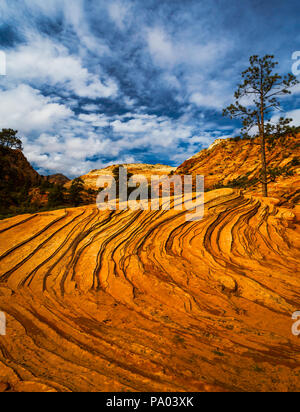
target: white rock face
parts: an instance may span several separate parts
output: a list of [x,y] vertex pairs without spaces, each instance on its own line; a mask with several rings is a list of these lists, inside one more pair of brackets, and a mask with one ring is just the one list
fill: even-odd
[[[101,169],[93,170],[85,175],[81,176],[85,187],[97,190],[97,181],[100,176],[111,175],[112,177],[115,168],[122,166],[127,168],[128,172],[134,175],[145,175],[148,179],[152,175],[158,175],[160,176],[165,175],[169,175],[172,171],[174,172],[177,168],[159,164],[154,165],[152,164],[122,164],[118,165],[109,166],[105,168]],[[72,182],[68,182],[65,186],[67,188],[71,186]]]
[[188,160],[190,160],[198,158],[204,150],[208,150],[208,151],[210,150],[219,144],[225,141],[225,139],[219,139],[215,140],[213,144],[206,149],[204,149],[187,159]]
[[224,142],[224,139],[218,139],[206,150],[210,150],[222,142]]

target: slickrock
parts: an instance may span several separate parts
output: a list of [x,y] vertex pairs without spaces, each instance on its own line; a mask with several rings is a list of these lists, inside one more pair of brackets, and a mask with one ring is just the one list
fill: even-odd
[[[218,139],[207,149],[201,151],[191,158],[187,160],[174,172],[181,175],[188,174],[205,176],[205,187],[210,190],[217,187],[226,187],[235,181],[236,186],[256,194],[261,194],[261,185],[258,180],[261,168],[260,153],[260,139],[253,139],[236,141],[233,139]],[[273,147],[267,144],[266,155],[268,166],[274,171],[280,169],[285,170],[285,173],[269,184],[269,195],[277,199],[283,204],[288,204],[289,207],[293,207],[300,202],[300,134],[293,136],[289,136],[283,139],[279,139]]]
[[229,391],[300,391],[300,340],[291,333],[293,312],[300,310],[299,244],[300,240],[299,223],[276,204],[269,204],[259,197],[243,195],[233,189],[220,189],[205,194],[205,219],[187,223],[184,211],[113,211],[101,212],[94,206],[64,210],[14,218],[0,222],[0,310],[7,315],[7,335],[0,337],[0,382],[5,382],[15,391]]
[[0,382],[0,393],[7,392],[9,389],[9,384],[7,383]]

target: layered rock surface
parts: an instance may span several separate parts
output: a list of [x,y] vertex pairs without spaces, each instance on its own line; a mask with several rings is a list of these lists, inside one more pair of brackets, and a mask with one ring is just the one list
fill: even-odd
[[293,311],[300,310],[300,281],[299,270],[300,252],[299,211],[279,207],[271,200],[265,200],[230,189],[221,189],[205,194],[205,218],[197,222],[186,222],[184,211],[134,211],[100,212],[93,206],[17,217],[0,222],[0,310],[7,315],[7,336],[0,336],[0,389],[18,391],[206,391],[232,390],[241,391],[266,390],[293,391],[300,390],[300,342],[291,332]]

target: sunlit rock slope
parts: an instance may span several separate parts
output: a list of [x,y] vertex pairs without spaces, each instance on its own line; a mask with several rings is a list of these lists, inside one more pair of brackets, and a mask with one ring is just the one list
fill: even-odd
[[[209,148],[201,151],[191,158],[187,160],[176,170],[176,174],[196,174],[205,176],[205,186],[207,190],[222,187],[238,187],[254,194],[261,194],[261,185],[258,180],[261,168],[260,151],[260,139],[255,139],[241,140],[235,141],[235,139],[219,139]],[[278,139],[274,145],[266,144],[266,155],[269,169],[280,174],[275,182],[271,182],[269,186],[269,192],[272,197],[280,198],[282,204],[292,207],[300,203],[300,134],[293,136],[288,136]]]
[[93,206],[17,217],[0,222],[0,310],[7,315],[7,335],[0,337],[0,390],[29,391],[203,391],[300,390],[300,340],[291,333],[293,311],[300,310],[299,241],[299,216],[297,208],[293,211],[276,206],[273,202],[245,195],[231,189],[220,189],[206,194],[204,220],[186,223],[185,212],[173,211],[134,211],[100,212]]

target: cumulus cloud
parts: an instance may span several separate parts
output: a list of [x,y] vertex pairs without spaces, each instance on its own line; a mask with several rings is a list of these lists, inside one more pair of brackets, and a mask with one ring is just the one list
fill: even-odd
[[215,93],[210,93],[207,91],[203,93],[199,92],[193,93],[190,97],[189,101],[197,106],[201,107],[212,108],[220,109],[224,108],[224,97]]
[[88,135],[85,137],[79,137],[85,127],[83,125],[82,129],[75,129],[69,128],[64,135],[55,135],[44,133],[34,140],[25,139],[24,144],[25,153],[29,160],[35,164],[41,173],[47,171],[51,173],[63,173],[71,177],[82,175],[96,166],[101,167],[105,164],[99,160],[94,161],[90,159],[97,155],[101,155],[106,152],[116,156],[118,155],[118,150],[110,150],[111,142],[102,135],[94,133],[92,130],[86,130]]
[[[296,109],[294,110],[289,111],[285,113],[284,112],[284,117],[292,119],[291,125],[295,126],[299,126],[300,124],[300,109]],[[272,123],[278,122],[279,118],[282,117],[282,113],[277,113],[272,117],[271,122],[274,122]]]
[[[129,162],[166,163],[177,165],[225,134],[235,133],[239,124],[222,119],[221,110],[232,101],[234,91],[239,80],[238,76],[245,67],[257,32],[261,53],[269,52],[269,44],[287,44],[284,34],[290,36],[290,46],[296,50],[295,36],[284,28],[262,32],[265,25],[256,26],[258,22],[242,15],[233,26],[234,6],[216,6],[204,1],[190,2],[189,7],[183,2],[160,2],[156,0],[145,2],[118,0],[73,0],[32,0],[16,1],[1,0],[0,7],[3,23],[0,27],[1,42],[7,56],[7,77],[0,77],[0,121],[2,126],[18,129],[24,140],[25,153],[42,174],[60,172],[73,177],[104,165]],[[286,96],[284,101],[288,116],[293,117],[295,124],[299,124],[299,111],[295,109],[300,89],[296,86],[293,96]],[[297,13],[293,12],[294,26],[297,27]],[[245,0],[249,11],[252,7],[249,0]]]
[[[22,96],[23,88],[28,89],[24,95],[27,100],[33,96],[33,102],[28,108],[28,112],[32,114],[34,105],[40,109],[36,119],[44,118],[44,122],[38,125],[29,117],[25,123],[25,114],[20,114],[20,123],[16,123],[21,131],[24,143],[24,150],[29,161],[33,163],[42,174],[58,172],[63,173],[71,177],[77,176],[85,173],[92,169],[103,167],[110,164],[142,162],[142,155],[132,155],[130,151],[137,150],[162,158],[170,158],[173,162],[181,157],[171,156],[171,153],[176,153],[180,144],[190,138],[189,147],[185,153],[195,152],[199,151],[199,145],[207,141],[194,140],[192,127],[164,116],[131,113],[110,116],[95,113],[75,115],[70,109],[56,103],[51,103],[51,99],[40,95],[35,91],[26,86],[21,86],[19,95]],[[55,115],[55,120],[49,116],[40,117],[39,114],[46,112]],[[111,131],[110,137],[104,133],[104,129],[109,126]],[[58,109],[55,113],[51,105]],[[6,123],[11,125],[11,117]],[[38,131],[37,135],[31,136]]]
[[96,114],[88,114],[90,115],[84,114],[80,114],[79,117],[79,119],[84,121],[85,122],[89,123],[95,127],[104,127],[109,126],[109,122],[107,117],[103,114],[98,115]]
[[153,115],[134,115],[134,117],[128,120],[125,115],[122,120],[117,119],[111,123],[111,127],[116,134],[122,136],[123,141],[122,145],[134,144],[134,147],[148,147],[159,151],[163,148],[174,147],[182,140],[186,139],[192,135],[192,127],[170,119],[166,117],[160,117]]
[[93,99],[102,98],[108,98],[117,94],[118,88],[115,81],[105,76],[100,80],[98,75],[91,73],[84,65],[80,57],[70,54],[67,48],[61,44],[59,44],[48,38],[42,37],[31,38],[28,43],[22,44],[16,49],[7,52],[7,64],[8,82],[16,81],[21,82],[29,81],[39,85],[58,86],[63,88],[64,92],[74,93],[80,97],[87,97]]
[[210,80],[206,80],[197,76],[196,79],[191,80],[191,84],[188,89],[190,93],[189,102],[194,104],[199,107],[212,109],[216,109],[221,111],[229,104],[234,100],[233,92],[230,86],[229,82],[223,81]]
[[[52,172],[56,171],[74,176],[86,173],[91,169],[102,167],[107,164],[128,163],[139,161],[139,157],[130,154],[130,150],[147,148],[148,152],[167,156],[170,154],[170,147],[176,148],[179,143],[192,135],[192,128],[182,125],[178,122],[172,122],[169,118],[146,115],[137,115],[137,118],[128,118],[131,114],[109,118],[102,115],[90,114],[92,115],[80,115],[79,120],[75,119],[69,122],[69,127],[63,129],[61,134],[55,134],[43,133],[33,141],[25,138],[25,152],[29,160],[35,164],[41,172],[45,170]],[[94,127],[104,127],[109,121],[115,137],[113,142],[100,131]],[[79,137],[85,133],[85,138]],[[105,155],[106,161],[101,160]]]
[[87,104],[82,106],[82,110],[89,112],[94,112],[99,111],[99,105],[93,104]]
[[30,86],[23,84],[5,91],[0,91],[0,123],[2,127],[10,128],[11,127],[17,128],[24,133],[40,132],[46,130],[51,130],[58,121],[66,120],[72,116],[72,111],[64,105],[57,103],[52,99],[41,94],[39,90],[31,88]]
[[[147,30],[147,44],[154,63],[163,70],[161,77],[163,84],[169,88],[177,91],[176,100],[182,104],[192,103],[199,107],[210,109],[222,109],[228,101],[229,90],[232,85],[232,76],[230,71],[222,69],[224,56],[229,52],[233,42],[227,39],[204,38],[190,38],[190,33],[182,33],[179,28],[179,35],[177,32],[169,34],[161,27],[155,27]],[[215,78],[214,74],[223,71],[223,78]]]
[[150,53],[157,64],[169,68],[176,64],[182,64],[189,67],[192,66],[202,67],[211,64],[217,64],[222,61],[222,58],[232,45],[231,41],[224,39],[218,39],[218,40],[206,38],[202,40],[197,39],[185,38],[183,33],[179,32],[183,36],[173,35],[169,35],[163,28],[158,26],[159,27],[149,28],[146,33],[148,45]]

